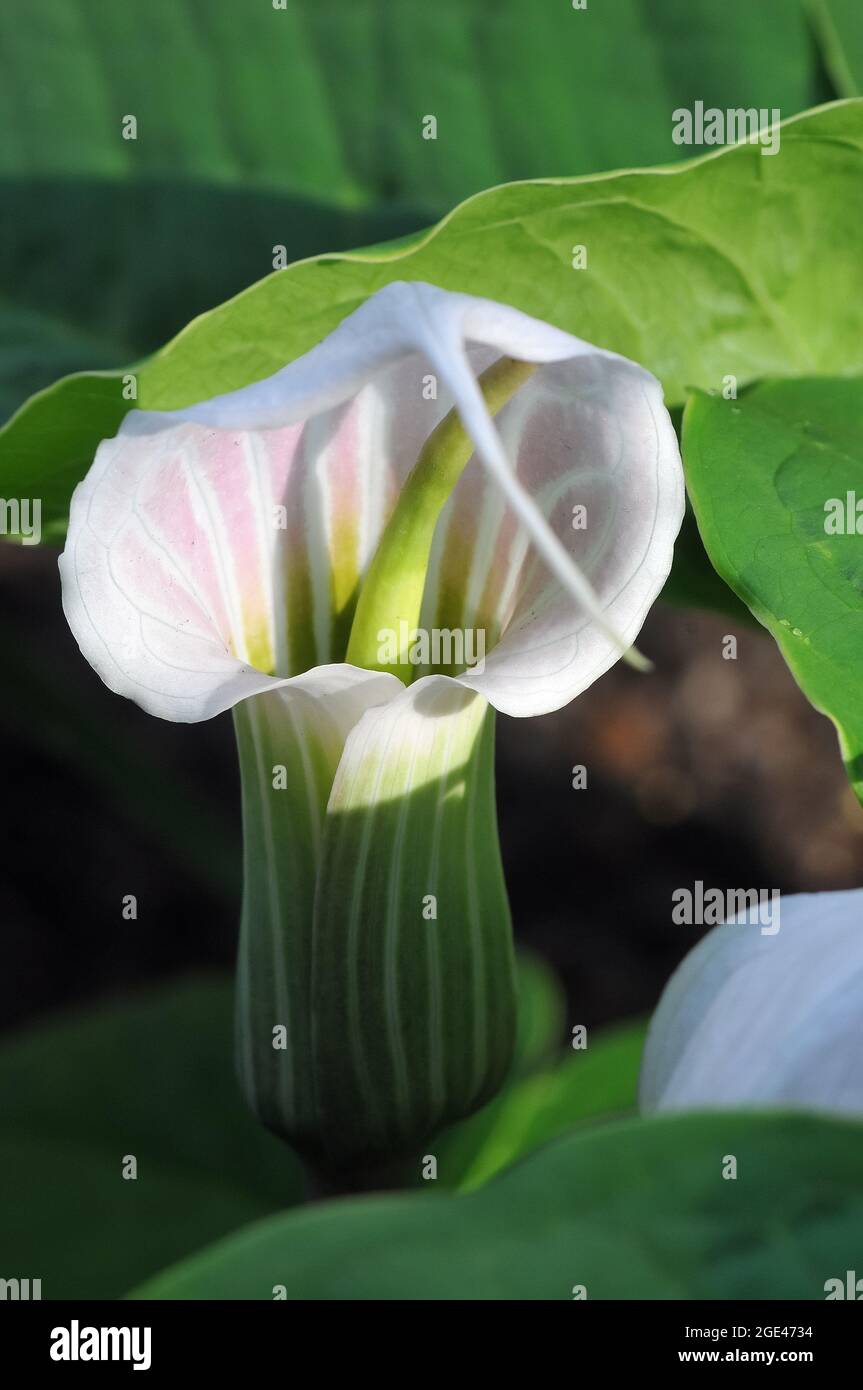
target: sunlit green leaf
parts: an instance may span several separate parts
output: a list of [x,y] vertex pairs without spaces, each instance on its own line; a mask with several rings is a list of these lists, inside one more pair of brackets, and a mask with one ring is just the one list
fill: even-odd
[[[319,341],[365,297],[394,279],[420,279],[502,300],[645,364],[662,379],[671,404],[682,401],[687,385],[719,388],[730,373],[741,386],[756,377],[846,370],[863,364],[863,258],[859,253],[859,229],[863,219],[863,104],[863,100],[835,104],[785,124],[779,153],[767,157],[756,144],[730,148],[669,170],[510,185],[471,198],[419,241],[389,252],[319,258],[279,271],[196,322],[137,371],[139,407],[172,409],[251,382],[277,369]],[[65,379],[27,403],[0,435],[0,481],[5,495],[42,495],[44,524],[61,531],[72,486],[88,467],[100,438],[113,433],[126,410],[119,376],[86,374]],[[572,269],[572,246],[589,247],[588,269]]]
[[688,486],[706,549],[718,572],[775,637],[792,672],[811,702],[837,724],[845,766],[859,796],[863,797],[863,487],[863,378],[836,378],[764,383],[736,401],[696,393],[686,410],[684,428],[684,457]]
[[524,1155],[579,1124],[626,1113],[635,1108],[638,1074],[646,1027],[641,1022],[610,1029],[599,1034],[583,1052],[575,1051],[539,1072],[514,1082],[477,1115],[450,1130],[434,1144],[439,1178],[446,1186],[469,1192]]

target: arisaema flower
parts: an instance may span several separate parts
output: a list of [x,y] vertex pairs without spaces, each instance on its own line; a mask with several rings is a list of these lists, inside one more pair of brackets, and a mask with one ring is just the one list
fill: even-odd
[[414,283],[389,285],[374,295],[313,350],[263,382],[171,414],[132,411],[76,490],[61,569],[66,616],[84,654],[110,688],[164,719],[193,722],[233,709],[242,774],[245,880],[238,968],[237,1049],[242,1089],[258,1116],[320,1167],[344,1177],[409,1151],[495,1093],[509,1066],[514,1030],[514,984],[510,921],[497,841],[493,780],[493,709],[515,716],[539,715],[566,704],[628,650],[668,573],[684,503],[679,451],[658,383],[645,369],[502,305]]
[[778,1106],[862,1115],[863,1103],[863,890],[794,895],[783,900],[780,931],[767,935],[747,921],[731,921],[711,930],[683,960],[663,993],[648,1034],[640,1084],[640,1101],[645,1110]]

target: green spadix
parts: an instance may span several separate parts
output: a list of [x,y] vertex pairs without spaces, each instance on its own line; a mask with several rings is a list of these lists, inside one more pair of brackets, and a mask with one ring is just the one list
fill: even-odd
[[[392,672],[408,685],[416,671],[401,650],[397,666],[380,661],[381,636],[385,631],[413,631],[418,624],[436,523],[476,447],[454,407],[431,433],[407,479],[383,534],[362,586],[351,631],[346,660],[355,666]],[[477,382],[491,415],[495,415],[534,372],[536,365],[502,357],[482,374]]]

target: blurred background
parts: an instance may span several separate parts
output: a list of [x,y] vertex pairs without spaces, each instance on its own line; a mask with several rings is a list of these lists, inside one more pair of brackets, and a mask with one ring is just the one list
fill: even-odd
[[[700,152],[672,144],[672,110],[695,103],[779,109],[782,117],[855,89],[863,51],[853,49],[855,0],[590,0],[584,11],[565,0],[129,0],[5,0],[0,11],[0,415],[65,372],[135,363],[204,311],[271,271],[277,245],[292,259],[379,242],[423,228],[471,193],[499,181],[661,163]],[[671,891],[701,878],[708,886],[815,890],[863,884],[863,814],[848,789],[833,729],[799,693],[773,643],[711,576],[690,528],[680,558],[702,574],[703,610],[657,604],[639,644],[657,666],[647,678],[619,666],[571,706],[542,720],[498,720],[498,787],[503,853],[517,936],[558,970],[567,992],[567,1023],[606,1024],[648,1012],[698,930],[671,924]],[[91,1007],[186,973],[232,966],[240,888],[239,790],[230,717],[187,728],[159,722],[107,692],[78,652],[61,615],[56,551],[0,545],[2,820],[0,1027],[10,1033],[73,1006]],[[138,120],[138,140],[124,141],[120,127],[130,113]],[[420,139],[425,115],[438,117],[438,140]],[[120,901],[133,892],[139,919],[123,921]],[[588,789],[572,789],[572,767],[586,765]],[[737,659],[722,658],[726,635],[737,636]]]

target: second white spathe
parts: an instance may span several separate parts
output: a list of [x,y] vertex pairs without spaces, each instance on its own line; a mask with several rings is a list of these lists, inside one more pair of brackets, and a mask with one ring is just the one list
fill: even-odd
[[767,937],[750,923],[729,922],[713,929],[685,958],[666,987],[650,1025],[642,1066],[639,1097],[643,1111],[745,1106],[799,1108],[863,1116],[863,889],[842,892],[796,895],[782,899],[782,931]]

